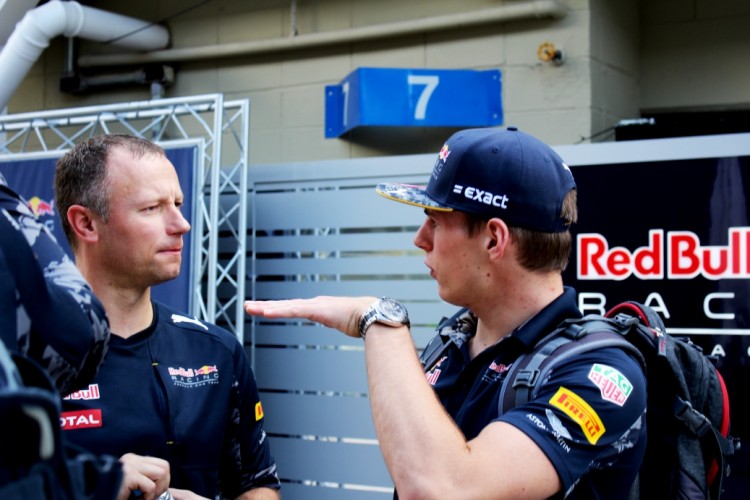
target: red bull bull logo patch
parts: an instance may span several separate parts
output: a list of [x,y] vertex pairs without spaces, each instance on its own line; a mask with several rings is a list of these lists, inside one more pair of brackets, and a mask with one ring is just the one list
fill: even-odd
[[207,375],[211,373],[217,373],[218,371],[216,365],[208,366],[210,365],[204,365],[204,366],[195,370],[195,375]]
[[46,216],[53,216],[55,212],[54,209],[54,199],[47,201],[42,199],[37,196],[34,196],[27,201],[32,211],[37,217]]
[[256,421],[257,421],[261,420],[264,416],[262,405],[260,401],[258,401],[255,406],[255,417]]

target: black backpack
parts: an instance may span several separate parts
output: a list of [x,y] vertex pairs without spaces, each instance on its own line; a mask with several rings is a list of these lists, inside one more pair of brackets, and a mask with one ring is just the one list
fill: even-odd
[[722,480],[729,472],[728,458],[739,448],[739,440],[729,436],[729,400],[725,384],[712,359],[688,339],[669,336],[660,317],[653,309],[636,302],[622,302],[604,315],[588,315],[580,319],[566,320],[555,331],[536,343],[532,351],[518,359],[512,366],[503,384],[499,404],[500,414],[531,399],[539,385],[560,360],[597,348],[619,346],[629,351],[642,362],[647,374],[647,450],[636,481],[631,490],[630,498],[653,498],[718,499],[722,492]]

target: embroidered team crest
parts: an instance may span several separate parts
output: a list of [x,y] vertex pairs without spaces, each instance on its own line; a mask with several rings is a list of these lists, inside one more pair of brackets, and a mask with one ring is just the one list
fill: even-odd
[[171,367],[167,368],[174,385],[178,387],[191,388],[200,387],[210,385],[217,385],[219,382],[219,370],[217,365],[204,365],[197,368]]

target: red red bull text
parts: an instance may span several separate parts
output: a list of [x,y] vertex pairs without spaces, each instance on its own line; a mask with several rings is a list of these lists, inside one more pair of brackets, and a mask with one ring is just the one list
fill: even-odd
[[90,384],[87,389],[74,392],[67,396],[62,399],[66,400],[88,400],[99,399],[100,397],[99,387],[98,384]]
[[631,251],[623,247],[609,247],[606,237],[597,233],[580,234],[577,238],[577,277],[581,280],[623,280],[632,276],[644,280],[655,280],[666,279],[690,279],[700,276],[711,280],[728,279],[750,279],[750,227],[734,227],[728,229],[728,246],[702,246],[697,235],[688,231],[670,231],[665,234],[664,230],[658,229],[649,231],[648,245]]

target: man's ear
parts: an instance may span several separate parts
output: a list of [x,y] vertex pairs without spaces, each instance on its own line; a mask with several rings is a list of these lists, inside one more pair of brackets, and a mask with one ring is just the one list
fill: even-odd
[[498,258],[503,255],[508,244],[510,235],[508,226],[506,224],[502,219],[494,218],[487,221],[485,228],[486,248],[491,259],[492,258]]
[[93,214],[90,209],[80,205],[71,205],[68,210],[66,216],[69,223],[78,240],[83,241],[94,242],[98,240],[97,226],[98,220],[94,220]]

